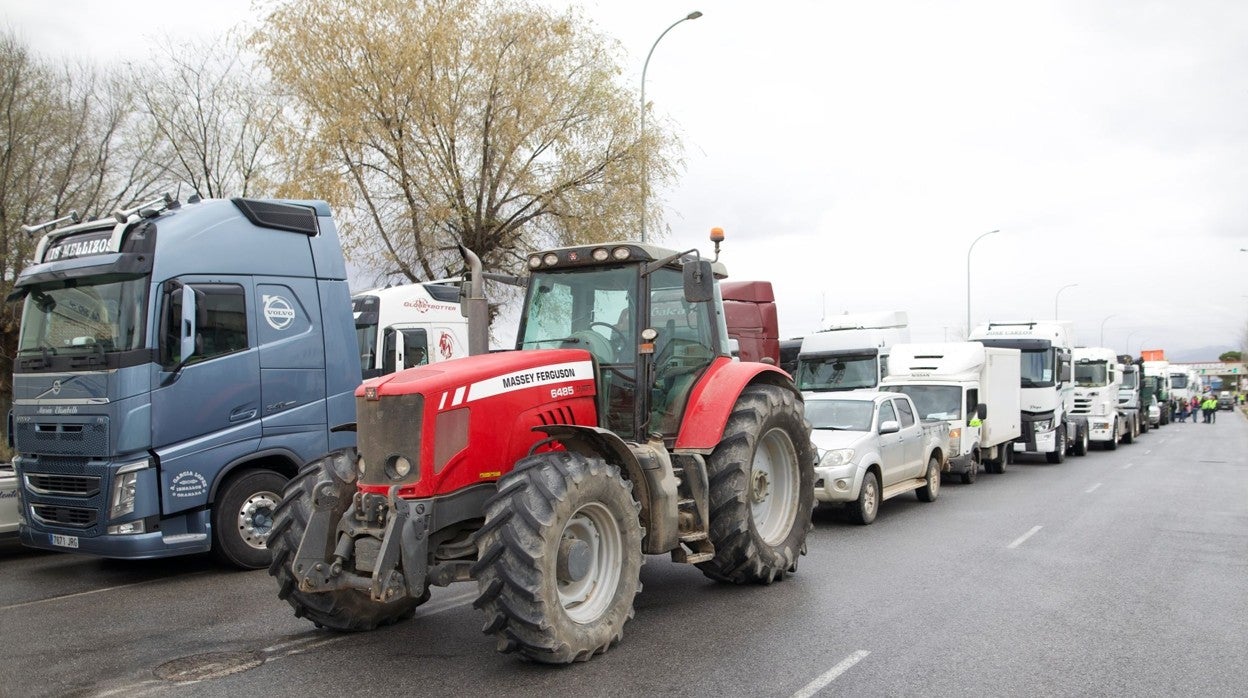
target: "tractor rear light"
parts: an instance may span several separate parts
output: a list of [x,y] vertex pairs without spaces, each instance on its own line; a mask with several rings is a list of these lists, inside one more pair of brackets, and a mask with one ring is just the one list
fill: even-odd
[[595,261],[601,262],[606,261],[609,257],[609,253],[607,249],[603,248],[597,248],[592,251],[592,256]]
[[557,255],[554,253],[547,253],[543,258],[543,263],[548,266],[553,266],[557,264],[559,260]]
[[626,247],[618,247],[613,249],[612,256],[617,260],[627,260],[631,255],[630,250]]

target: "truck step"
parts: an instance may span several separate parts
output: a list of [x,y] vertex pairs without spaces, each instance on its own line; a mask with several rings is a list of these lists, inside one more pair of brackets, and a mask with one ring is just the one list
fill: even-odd
[[916,478],[902,481],[891,485],[883,489],[881,499],[888,499],[903,493],[916,490],[926,485],[926,478]]
[[699,541],[708,540],[708,534],[703,531],[696,531],[694,532],[683,533],[679,535],[679,540],[686,543]]

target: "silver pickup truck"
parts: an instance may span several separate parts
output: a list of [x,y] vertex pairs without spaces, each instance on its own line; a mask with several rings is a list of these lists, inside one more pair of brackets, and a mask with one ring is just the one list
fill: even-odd
[[819,461],[815,471],[815,495],[818,502],[843,504],[849,518],[860,525],[874,522],[882,500],[914,490],[921,501],[930,502],[937,498],[949,435],[949,424],[942,421],[920,422],[912,400],[906,394],[887,392],[838,392],[808,395],[806,399],[806,415],[813,427],[812,440],[817,449]]

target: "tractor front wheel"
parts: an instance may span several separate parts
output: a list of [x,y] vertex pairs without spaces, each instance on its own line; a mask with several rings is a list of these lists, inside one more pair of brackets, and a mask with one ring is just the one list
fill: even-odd
[[798,555],[804,553],[807,534],[812,527],[814,454],[810,439],[810,427],[804,416],[803,404],[792,391],[774,385],[750,385],[740,394],[723,432],[723,437],[707,461],[710,507],[709,537],[715,548],[715,558],[697,566],[712,580],[737,583],[769,583],[796,569]]
[[366,591],[346,589],[314,593],[299,591],[296,577],[291,568],[313,510],[313,498],[317,487],[327,483],[335,490],[338,504],[331,515],[336,525],[355,495],[354,472],[350,470],[349,481],[334,471],[332,455],[307,465],[286,487],[283,498],[276,510],[268,544],[273,556],[269,572],[279,583],[279,598],[286,600],[294,609],[296,617],[305,617],[317,626],[337,631],[365,631],[412,617],[417,607],[429,598],[428,592],[420,599],[405,597],[389,602],[375,602]]
[[610,648],[622,638],[624,624],[634,615],[633,601],[640,588],[641,545],[640,506],[631,496],[631,484],[622,479],[618,469],[595,457],[564,451],[535,454],[519,461],[513,471],[499,480],[497,493],[487,502],[484,524],[478,536],[478,560],[471,569],[480,593],[474,605],[485,612],[487,619],[483,632],[497,636],[500,652],[517,652],[540,663],[563,664],[586,660]]

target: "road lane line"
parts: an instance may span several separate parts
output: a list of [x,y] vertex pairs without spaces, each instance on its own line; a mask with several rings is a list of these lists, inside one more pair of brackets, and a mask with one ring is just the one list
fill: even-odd
[[816,694],[833,681],[864,658],[869,655],[870,651],[858,650],[844,659],[831,669],[809,683],[797,692],[793,694],[792,698],[809,698]]
[[1122,469],[1127,469],[1131,468],[1134,464],[1135,463],[1126,463],[1128,464],[1124,465]]
[[10,610],[56,601],[64,600],[106,592],[157,583],[184,579],[208,573],[203,571],[174,577],[155,579],[86,591],[24,602],[0,607],[0,611]]
[[1037,525],[1027,532],[1012,542],[1007,547],[1007,549],[1012,549],[1016,548],[1042,529],[1044,526]]
[[1148,455],[1152,453],[1151,449],[1145,451],[1145,455]]
[[1097,483],[1085,491],[1085,493],[1091,493],[1093,492],[1100,487],[1103,483]]

